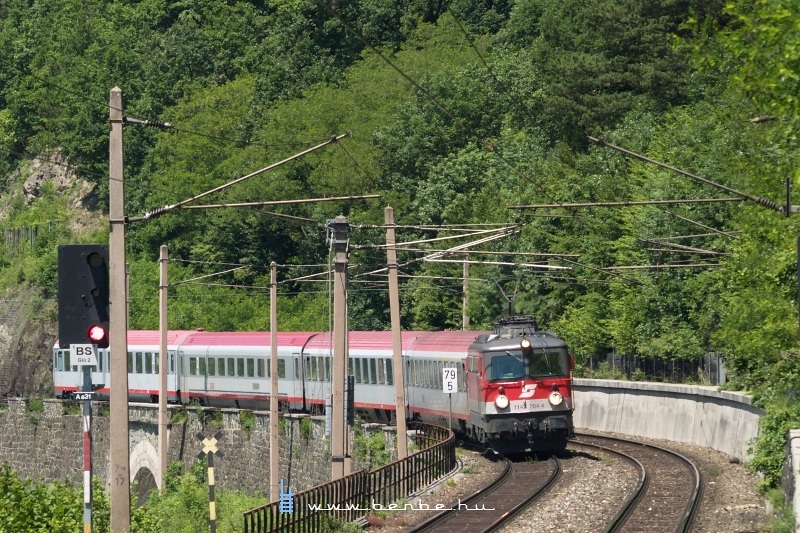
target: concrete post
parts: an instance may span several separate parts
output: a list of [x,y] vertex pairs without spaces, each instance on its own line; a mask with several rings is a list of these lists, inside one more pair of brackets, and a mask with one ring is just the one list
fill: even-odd
[[165,244],[160,249],[160,303],[159,307],[160,331],[159,382],[159,393],[158,444],[160,467],[159,479],[162,493],[166,487],[165,478],[167,470],[168,456],[168,411],[167,407],[168,395],[168,361],[169,357],[167,345],[168,323],[167,307],[168,269],[168,248]]
[[404,369],[402,357],[402,346],[399,299],[399,287],[397,269],[395,225],[393,207],[385,207],[385,214],[387,258],[389,289],[390,317],[391,321],[393,354],[393,368],[395,395],[397,434],[397,459],[405,459],[407,455],[407,441],[406,402],[404,384]]
[[109,113],[111,128],[109,147],[110,164],[109,171],[109,213],[110,327],[109,367],[111,376],[110,407],[110,469],[111,491],[111,533],[130,533],[130,488],[127,347],[127,314],[125,232],[123,169],[123,113],[122,90],[115,86],[110,92]]

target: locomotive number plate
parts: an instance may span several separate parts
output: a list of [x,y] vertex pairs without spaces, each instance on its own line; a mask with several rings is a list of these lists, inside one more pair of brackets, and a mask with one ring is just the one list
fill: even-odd
[[549,409],[547,400],[518,400],[511,402],[511,411],[539,411]]

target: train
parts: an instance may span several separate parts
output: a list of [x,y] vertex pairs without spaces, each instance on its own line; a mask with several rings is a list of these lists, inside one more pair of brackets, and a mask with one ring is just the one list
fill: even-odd
[[[538,330],[534,317],[516,316],[499,318],[492,331],[403,331],[401,338],[407,418],[445,426],[500,453],[555,451],[565,448],[573,433],[572,371],[575,364],[565,342],[552,332]],[[169,331],[167,337],[167,401],[258,410],[268,408],[271,392],[271,340],[269,332],[211,332],[201,331]],[[327,332],[279,332],[277,342],[278,374],[278,401],[285,410],[322,414],[331,391],[333,337]],[[363,421],[387,423],[394,422],[395,398],[392,333],[388,331],[349,331],[347,342],[349,355],[348,374],[354,378],[354,410]],[[160,332],[156,331],[129,331],[127,362],[130,401],[158,401],[159,389]],[[55,344],[53,351],[53,379],[56,396],[69,399],[79,390],[83,379],[82,369],[71,362],[70,351]],[[91,374],[98,400],[109,397],[109,349],[99,349]],[[443,392],[443,381],[453,392]]]

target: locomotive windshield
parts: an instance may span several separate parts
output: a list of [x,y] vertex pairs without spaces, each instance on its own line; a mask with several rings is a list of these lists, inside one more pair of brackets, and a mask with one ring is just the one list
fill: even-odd
[[521,379],[528,377],[563,376],[569,374],[567,354],[566,349],[549,348],[545,350],[534,350],[532,354],[527,357],[520,351],[505,351],[505,353],[487,354],[484,357],[489,359],[486,368],[486,379],[493,380]]

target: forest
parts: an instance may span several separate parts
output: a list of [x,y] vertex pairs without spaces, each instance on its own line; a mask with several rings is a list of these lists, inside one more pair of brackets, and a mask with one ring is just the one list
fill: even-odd
[[[565,337],[580,363],[610,353],[683,361],[714,352],[724,355],[731,389],[748,390],[767,412],[752,467],[765,474],[764,487],[778,484],[787,428],[800,427],[797,280],[799,219],[751,200],[761,197],[784,207],[788,183],[796,186],[800,69],[799,2],[691,0],[396,0],[269,0],[248,2],[233,0],[3,0],[0,4],[0,223],[6,236],[0,259],[0,287],[8,297],[35,299],[42,320],[55,322],[57,244],[108,241],[108,91],[121,88],[126,118],[171,123],[166,130],[129,121],[125,127],[125,212],[131,218],[181,202],[345,133],[340,141],[188,205],[251,203],[378,194],[381,198],[208,209],[179,209],[126,227],[131,328],[158,328],[158,248],[166,243],[170,254],[170,329],[268,330],[270,262],[279,264],[278,328],[282,330],[328,330],[331,311],[326,221],[344,214],[350,223],[349,317],[351,329],[389,329],[387,278],[373,273],[386,265],[384,207],[394,207],[399,243],[420,243],[399,252],[402,324],[405,329],[456,329],[462,326],[463,259],[470,259],[467,312],[471,329],[489,328],[496,317],[511,312],[535,315],[541,325]],[[72,193],[45,182],[33,199],[21,194],[22,183],[35,162],[61,166],[92,188],[83,200],[96,222],[77,224]],[[479,239],[507,227],[509,234],[433,262],[424,255]],[[591,136],[725,186],[725,190],[592,141]],[[568,207],[574,203],[721,199],[726,201],[604,207]],[[8,246],[8,235],[18,228],[38,228],[36,241],[26,248]]]

